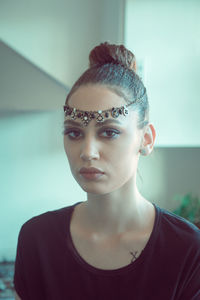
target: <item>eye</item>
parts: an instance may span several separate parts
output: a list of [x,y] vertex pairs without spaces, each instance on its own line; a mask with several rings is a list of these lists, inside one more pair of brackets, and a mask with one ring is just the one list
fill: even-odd
[[70,139],[75,140],[80,138],[81,136],[81,132],[79,130],[75,129],[66,129],[68,128],[64,129],[63,134],[69,137]]
[[120,131],[117,131],[119,130],[108,128],[110,129],[105,129],[99,134],[102,136],[106,138],[112,139],[116,138],[120,135]]

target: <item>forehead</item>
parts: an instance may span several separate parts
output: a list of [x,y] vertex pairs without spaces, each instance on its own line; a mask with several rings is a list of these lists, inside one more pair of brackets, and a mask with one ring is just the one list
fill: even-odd
[[82,86],[80,87],[73,93],[69,99],[68,104],[72,107],[82,110],[91,111],[105,110],[109,109],[113,107],[119,107],[127,104],[123,97],[121,97],[115,93],[105,86],[95,85],[85,85],[87,86]]

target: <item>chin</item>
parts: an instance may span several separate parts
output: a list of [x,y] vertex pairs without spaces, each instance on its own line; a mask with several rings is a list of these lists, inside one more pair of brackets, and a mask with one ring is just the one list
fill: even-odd
[[113,187],[115,186],[110,187],[112,186],[109,187],[107,183],[105,186],[105,184],[100,186],[98,185],[94,186],[96,185],[93,183],[91,185],[87,184],[88,185],[84,184],[80,184],[79,182],[80,187],[86,192],[91,194],[100,195],[104,195],[109,194],[118,190],[122,186]]
[[105,187],[104,189],[102,188],[97,188],[97,187],[95,188],[94,186],[92,187],[81,185],[79,186],[86,192],[91,194],[102,195],[109,193],[109,191],[105,191]]

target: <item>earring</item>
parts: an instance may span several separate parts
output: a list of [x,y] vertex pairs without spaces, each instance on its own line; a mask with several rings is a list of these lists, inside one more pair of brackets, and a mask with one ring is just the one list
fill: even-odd
[[140,149],[141,155],[147,155],[147,150],[145,148],[142,148]]

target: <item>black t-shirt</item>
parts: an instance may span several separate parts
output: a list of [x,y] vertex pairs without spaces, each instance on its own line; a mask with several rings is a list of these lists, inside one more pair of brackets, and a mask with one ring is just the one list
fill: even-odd
[[104,270],[93,267],[84,261],[77,252],[73,244],[69,229],[71,216],[75,205],[44,213],[29,220],[22,227],[19,236],[15,268],[14,283],[16,291],[23,300],[63,300],[67,299],[72,300],[79,300],[83,299],[92,300],[130,300],[200,300],[200,231],[197,227],[183,219],[161,208],[154,204],[156,212],[156,217],[152,233],[148,242],[139,257],[132,263],[126,266],[116,270]]

